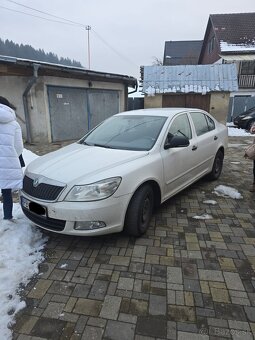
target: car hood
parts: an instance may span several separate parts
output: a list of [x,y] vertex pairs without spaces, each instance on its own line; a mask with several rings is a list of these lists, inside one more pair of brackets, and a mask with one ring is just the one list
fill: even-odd
[[[103,173],[101,178],[100,174],[105,171],[134,160],[143,157],[148,154],[148,151],[135,151],[111,149],[99,147],[82,145],[82,144],[75,143],[68,146],[43,156],[39,157],[28,165],[27,170],[28,175],[31,173],[39,175],[64,183],[68,183],[75,180],[78,184],[89,183],[92,176],[98,175],[98,180],[103,179]],[[113,176],[122,175],[114,173]]]

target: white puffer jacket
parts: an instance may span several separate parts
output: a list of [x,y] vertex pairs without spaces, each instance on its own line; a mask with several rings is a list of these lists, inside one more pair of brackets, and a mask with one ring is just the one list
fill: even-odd
[[0,104],[0,189],[21,189],[22,185],[23,173],[20,165],[19,156],[23,151],[23,147],[22,134],[20,126],[16,120],[15,112],[10,108],[6,105]]

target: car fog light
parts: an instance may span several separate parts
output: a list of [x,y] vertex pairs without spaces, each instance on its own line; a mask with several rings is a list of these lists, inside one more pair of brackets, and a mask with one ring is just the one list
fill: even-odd
[[79,222],[75,222],[74,230],[91,230],[103,228],[107,225],[102,221],[77,221]]

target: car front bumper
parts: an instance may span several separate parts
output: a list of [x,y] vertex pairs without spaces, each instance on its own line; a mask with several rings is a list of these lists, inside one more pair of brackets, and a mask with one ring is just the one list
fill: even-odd
[[[34,224],[46,230],[64,234],[82,236],[93,236],[119,232],[123,230],[125,215],[131,196],[130,194],[119,197],[114,197],[112,196],[104,200],[89,202],[45,202],[34,198],[21,191],[20,196],[20,201],[23,212]],[[99,222],[105,226],[103,227],[85,230],[75,229],[78,222],[89,224],[89,222]]]

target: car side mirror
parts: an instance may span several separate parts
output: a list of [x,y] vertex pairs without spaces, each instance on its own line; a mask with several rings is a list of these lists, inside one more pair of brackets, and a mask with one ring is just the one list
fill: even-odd
[[164,146],[164,149],[166,149],[178,147],[185,147],[189,146],[190,143],[188,138],[184,136],[180,136],[176,135],[169,138],[169,135],[166,142]]

